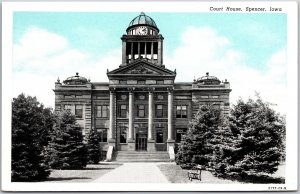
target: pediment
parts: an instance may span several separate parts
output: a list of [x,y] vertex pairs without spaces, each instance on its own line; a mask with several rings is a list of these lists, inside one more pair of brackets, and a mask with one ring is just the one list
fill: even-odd
[[146,64],[142,63],[140,64],[135,66],[129,69],[127,69],[119,73],[128,74],[147,74],[162,75],[163,73],[163,72],[156,70],[152,68],[149,68]]
[[143,75],[148,76],[146,75],[153,76],[175,76],[176,74],[176,72],[174,72],[161,66],[156,65],[145,60],[142,60],[129,64],[125,66],[120,67],[114,70],[107,73],[108,76],[119,75],[128,75],[132,76],[137,75]]

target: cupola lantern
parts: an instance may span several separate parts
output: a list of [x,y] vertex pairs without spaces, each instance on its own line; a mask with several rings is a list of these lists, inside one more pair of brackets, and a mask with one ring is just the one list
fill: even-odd
[[154,64],[159,66],[163,65],[163,36],[159,34],[159,30],[154,20],[143,12],[141,12],[140,15],[136,16],[129,24],[128,28],[126,30],[127,34],[122,36],[122,62],[121,66],[125,66],[138,59],[145,59],[150,62]]

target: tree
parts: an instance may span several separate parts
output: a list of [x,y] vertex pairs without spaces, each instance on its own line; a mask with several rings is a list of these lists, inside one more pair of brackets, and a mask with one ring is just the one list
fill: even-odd
[[51,129],[53,124],[53,117],[51,109],[45,107],[37,101],[36,97],[26,96],[24,94],[20,94],[18,97],[13,99],[12,106],[12,159],[11,157],[12,172],[11,176],[13,181],[37,181],[42,180],[48,177],[50,173],[49,167],[44,163],[44,157],[42,154],[43,146],[47,143],[46,139],[48,138],[48,133]]
[[213,150],[209,144],[209,142],[212,136],[217,129],[221,122],[220,110],[216,108],[212,105],[204,105],[199,108],[197,113],[190,123],[190,126],[187,132],[183,137],[183,141],[179,144],[178,151],[176,155],[176,163],[178,164],[183,168],[189,168],[197,164],[207,166],[209,162],[210,154],[211,156]]
[[[285,122],[280,115],[271,108],[269,103],[265,102],[258,96],[256,100],[250,99],[246,102],[240,99],[231,111],[231,113],[228,121],[223,129],[226,131],[223,133],[215,133],[215,137],[212,139],[220,139],[219,144],[214,141],[215,145],[214,149],[216,156],[214,159],[214,163],[215,173],[219,175],[238,175],[245,174],[250,175],[262,173],[273,173],[276,171],[279,164],[284,146],[282,139],[283,135],[285,132]],[[228,142],[223,140],[228,137]],[[229,135],[223,135],[227,133]]]
[[88,162],[94,164],[98,164],[101,158],[101,151],[100,138],[100,134],[95,130],[91,130],[91,131],[88,136],[87,143],[88,158]]
[[86,147],[83,141],[82,129],[76,122],[75,116],[70,113],[70,111],[61,111],[54,116],[56,116],[55,123],[53,130],[51,134],[51,139],[45,151],[46,160],[47,164],[49,164],[51,168],[56,169],[81,169],[85,167],[87,163]]

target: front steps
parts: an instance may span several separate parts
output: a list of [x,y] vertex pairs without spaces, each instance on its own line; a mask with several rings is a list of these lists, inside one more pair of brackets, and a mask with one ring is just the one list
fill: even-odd
[[115,161],[120,162],[170,162],[170,158],[168,153],[165,151],[148,152],[146,151],[118,151],[116,152]]

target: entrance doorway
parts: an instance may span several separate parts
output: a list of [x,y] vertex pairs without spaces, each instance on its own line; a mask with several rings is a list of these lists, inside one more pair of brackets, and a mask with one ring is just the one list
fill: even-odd
[[139,151],[146,151],[147,149],[147,134],[145,133],[137,133],[136,136],[136,150]]

